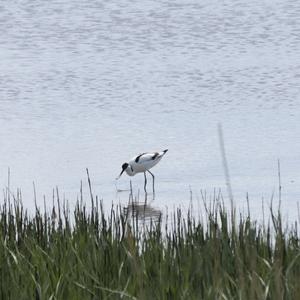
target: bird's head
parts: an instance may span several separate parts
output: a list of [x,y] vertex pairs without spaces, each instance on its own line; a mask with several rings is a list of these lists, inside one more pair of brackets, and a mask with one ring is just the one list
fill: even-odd
[[125,170],[128,168],[129,164],[127,163],[123,163],[122,168],[122,170],[120,174],[116,179],[119,179]]

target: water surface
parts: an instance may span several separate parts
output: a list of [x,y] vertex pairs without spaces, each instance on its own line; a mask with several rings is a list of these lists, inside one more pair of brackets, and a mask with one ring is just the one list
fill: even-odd
[[[259,213],[262,197],[268,201],[278,189],[277,160],[281,162],[283,204],[289,215],[295,215],[296,204],[300,197],[300,122],[300,2],[295,0],[269,1],[146,1],[80,1],[74,0],[46,1],[8,1],[0,5],[0,139],[0,179],[3,187],[7,186],[7,168],[11,170],[11,189],[21,186],[26,206],[33,207],[32,181],[36,184],[39,204],[44,194],[51,203],[52,188],[57,186],[67,199],[75,202],[82,178],[86,189],[85,168],[89,168],[95,192],[109,205],[113,201],[124,201],[129,198],[126,192],[116,194],[115,177],[119,174],[121,164],[139,152],[169,148],[167,155],[154,170],[157,179],[155,205],[161,208],[188,205],[191,189],[196,200],[201,198],[201,189],[213,194],[214,189],[225,188],[216,124],[222,123],[235,201],[243,208],[246,202],[245,195],[249,191],[251,207]],[[135,176],[132,181],[135,191],[143,187],[143,176]],[[128,189],[130,179],[124,176],[116,188]]]

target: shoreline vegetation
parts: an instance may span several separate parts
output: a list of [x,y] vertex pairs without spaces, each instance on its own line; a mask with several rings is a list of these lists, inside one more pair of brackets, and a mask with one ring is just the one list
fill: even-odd
[[300,299],[300,247],[298,225],[297,221],[288,226],[283,225],[280,211],[270,207],[270,218],[266,223],[253,220],[249,214],[237,216],[234,207],[226,209],[220,195],[215,196],[212,203],[204,203],[205,209],[202,219],[194,217],[192,208],[185,212],[179,209],[163,218],[159,212],[151,210],[147,204],[138,204],[131,200],[127,208],[118,205],[112,206],[110,212],[104,211],[103,204],[98,198],[93,196],[89,179],[90,194],[89,205],[84,204],[82,193],[73,210],[69,209],[67,202],[61,202],[58,191],[52,207],[42,210],[36,206],[34,213],[28,213],[22,204],[20,191],[16,196],[6,193],[0,209],[0,299],[273,299]]

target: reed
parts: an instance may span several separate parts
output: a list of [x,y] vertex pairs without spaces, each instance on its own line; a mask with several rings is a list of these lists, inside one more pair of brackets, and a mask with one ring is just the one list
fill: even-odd
[[7,299],[300,299],[300,249],[298,224],[284,228],[280,212],[270,208],[271,217],[267,225],[259,223],[247,216],[239,215],[234,221],[217,195],[213,205],[207,205],[201,222],[190,210],[186,213],[179,209],[163,218],[143,219],[143,214],[147,209],[137,209],[136,204],[132,203],[125,209],[118,205],[112,207],[109,213],[103,209],[103,203],[91,194],[92,205],[88,209],[81,198],[71,211],[66,202],[60,200],[58,191],[53,206],[42,210],[36,206],[35,213],[25,211],[19,191],[16,196],[5,197],[0,209],[0,299]]

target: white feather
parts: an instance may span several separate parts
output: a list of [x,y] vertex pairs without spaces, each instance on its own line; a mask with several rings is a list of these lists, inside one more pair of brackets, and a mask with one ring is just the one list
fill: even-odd
[[[156,157],[155,157],[155,153],[146,153],[139,157],[139,159],[137,163],[136,161],[136,157],[129,161],[130,167],[131,165],[135,173],[141,172],[145,172],[145,171],[150,169],[156,165],[161,159],[163,155],[163,154],[156,155]],[[154,156],[155,158],[153,159]]]
[[164,150],[166,151],[157,152],[147,153],[140,154],[134,157],[128,162],[129,166],[127,167],[126,172],[129,176],[133,176],[137,173],[144,172],[150,169],[156,165],[161,159],[165,154],[168,151]]
[[162,158],[166,153],[169,150],[165,150],[160,152],[147,153],[143,153],[136,156],[131,159],[128,163],[124,163],[122,166],[122,170],[120,174],[116,179],[119,179],[123,173],[125,171],[129,176],[133,176],[138,173],[142,173],[142,171],[145,175],[145,179],[144,188],[146,194],[146,186],[147,182],[146,175],[146,171],[150,172],[153,178],[153,196],[155,192],[154,189],[154,175],[148,170],[150,169],[156,165]]

